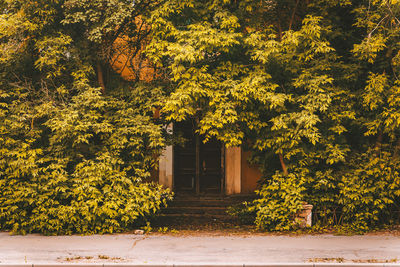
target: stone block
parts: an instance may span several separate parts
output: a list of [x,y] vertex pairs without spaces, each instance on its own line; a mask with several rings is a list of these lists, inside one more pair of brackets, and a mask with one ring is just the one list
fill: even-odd
[[299,223],[300,228],[304,228],[311,227],[312,225],[312,211],[313,205],[308,204],[304,204],[303,207],[303,209],[299,211],[296,215],[296,222],[297,220],[300,224]]

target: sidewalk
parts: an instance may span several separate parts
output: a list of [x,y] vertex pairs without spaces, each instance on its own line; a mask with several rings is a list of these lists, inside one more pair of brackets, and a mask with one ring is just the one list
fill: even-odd
[[400,236],[388,235],[340,236],[327,235],[277,236],[270,235],[222,236],[201,235],[191,236],[169,235],[128,235],[130,234],[83,236],[42,236],[38,235],[16,236],[11,236],[7,233],[0,233],[0,265],[15,264],[95,264],[99,266],[111,264],[138,265],[222,265],[240,265],[286,263],[297,263],[306,266],[316,266],[318,262],[331,263],[378,263],[382,267],[386,261],[386,266],[400,264]]

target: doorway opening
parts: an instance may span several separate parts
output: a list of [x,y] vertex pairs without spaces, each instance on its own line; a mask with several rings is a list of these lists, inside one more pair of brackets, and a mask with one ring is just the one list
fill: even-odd
[[176,193],[181,194],[211,195],[224,193],[224,150],[222,145],[217,139],[212,139],[205,143],[203,137],[195,132],[196,125],[193,119],[187,121],[174,124],[174,131],[185,140],[184,144],[174,146],[174,189]]

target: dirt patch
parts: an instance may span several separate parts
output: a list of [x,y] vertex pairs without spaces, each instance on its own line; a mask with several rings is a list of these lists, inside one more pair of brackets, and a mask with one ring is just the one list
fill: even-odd
[[100,261],[115,262],[123,262],[126,260],[120,257],[113,257],[106,255],[88,256],[81,256],[77,255],[79,256],[74,256],[63,258],[59,258],[57,259],[61,262],[80,263],[84,262],[85,263],[99,262],[100,259]]
[[400,226],[393,226],[389,228],[371,231],[363,234],[355,233],[343,233],[334,228],[329,228],[317,230],[312,229],[299,229],[294,231],[274,232],[259,230],[253,225],[241,224],[237,222],[228,222],[216,220],[204,222],[200,221],[188,220],[184,220],[178,223],[172,223],[164,222],[161,227],[160,224],[152,225],[151,230],[148,234],[153,235],[163,235],[186,236],[244,236],[242,237],[251,236],[294,236],[311,235],[315,236],[328,234],[341,236],[364,235],[378,236],[383,235],[400,236]]
[[389,259],[358,259],[348,260],[344,258],[340,257],[336,258],[311,258],[306,261],[309,262],[313,262],[332,263],[345,263],[343,262],[350,263],[348,262],[357,263],[395,263],[399,262],[397,258]]

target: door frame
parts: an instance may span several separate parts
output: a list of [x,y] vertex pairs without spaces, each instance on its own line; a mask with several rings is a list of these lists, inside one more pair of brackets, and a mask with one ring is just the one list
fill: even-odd
[[[224,186],[225,182],[225,172],[224,147],[218,140],[218,147],[221,147],[216,152],[215,159],[219,161],[217,169],[219,173],[215,178],[216,185],[215,189],[211,189],[211,191],[215,190],[215,192],[206,191],[208,190],[204,187],[204,182],[206,182],[203,166],[205,157],[207,157],[203,150],[205,147],[202,142],[202,136],[196,133],[189,122],[189,127],[183,126],[184,131],[191,131],[190,137],[192,141],[192,145],[189,149],[193,152],[195,160],[193,168],[194,174],[194,182],[192,185],[192,189],[183,190],[181,193],[192,193],[196,195],[212,195],[219,194],[217,195],[225,194]],[[176,147],[172,147],[173,151],[173,161],[172,159],[173,167],[173,186],[173,190],[178,193],[182,189],[176,187],[175,179],[175,175],[178,175],[176,168],[185,168],[185,166],[177,165],[177,153],[179,153],[179,149]]]
[[[221,194],[225,195],[240,194],[241,192],[241,181],[242,177],[241,170],[241,147],[228,147],[222,146],[221,150]],[[159,183],[165,187],[171,190],[175,190],[174,179],[174,147],[171,145],[165,148],[159,158],[158,179]],[[173,124],[166,125],[167,133],[172,134],[173,130]]]

